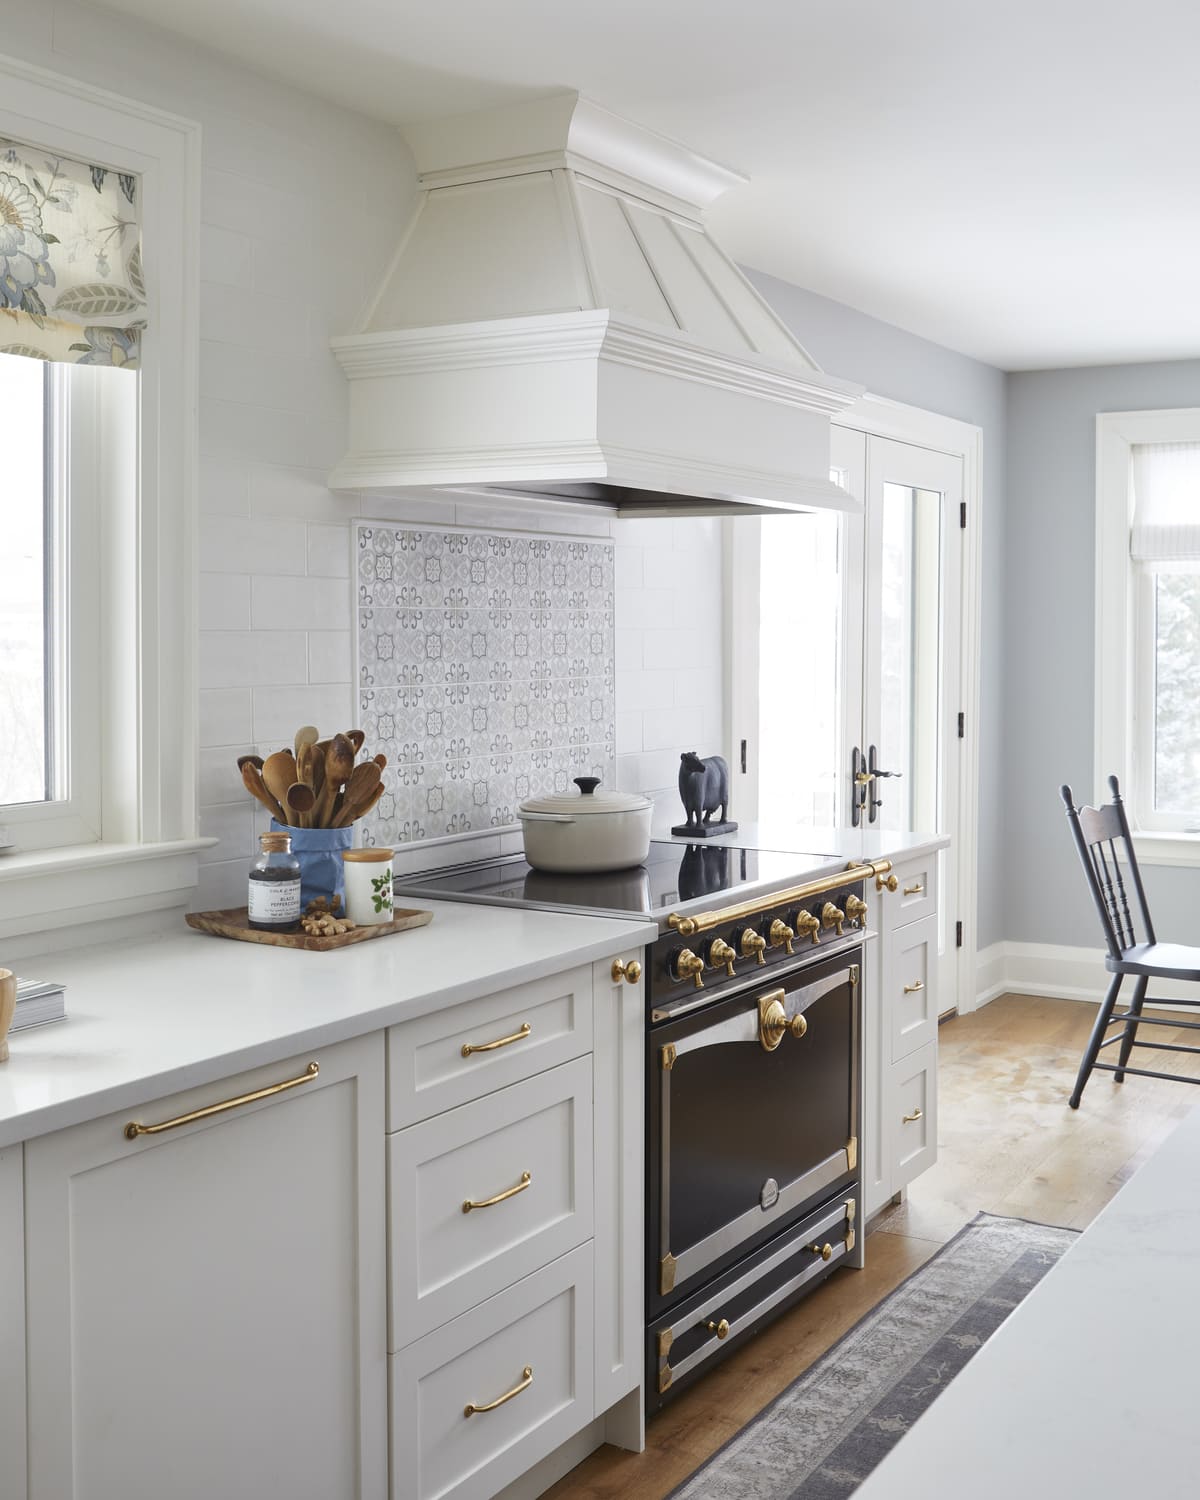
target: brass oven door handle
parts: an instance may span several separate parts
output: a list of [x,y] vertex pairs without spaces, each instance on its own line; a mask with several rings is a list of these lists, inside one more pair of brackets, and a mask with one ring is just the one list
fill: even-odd
[[921,992],[924,988],[924,983],[920,979],[911,984],[903,985],[903,993],[907,994]]
[[319,1064],[313,1060],[302,1075],[193,1111],[153,1125],[145,1125],[139,1122],[131,1121],[126,1124],[123,1132],[126,1139],[133,1140],[145,1135],[154,1135],[204,1119],[283,1092],[313,1081],[319,1074]]
[[468,1417],[473,1414],[491,1411],[496,1409],[519,1395],[531,1385],[533,1377],[532,1366],[527,1366],[523,1369],[521,1381],[511,1389],[493,1401],[485,1404],[468,1403],[464,1409],[464,1416]]
[[462,1044],[461,1053],[464,1058],[476,1053],[487,1052],[513,1044],[526,1038],[531,1034],[531,1026],[527,1023],[523,1023],[519,1030],[512,1034],[484,1044]]
[[530,1171],[524,1171],[518,1184],[491,1197],[483,1200],[463,1200],[462,1211],[465,1215],[475,1209],[491,1206],[511,1198],[527,1189],[531,1184],[531,1175]]

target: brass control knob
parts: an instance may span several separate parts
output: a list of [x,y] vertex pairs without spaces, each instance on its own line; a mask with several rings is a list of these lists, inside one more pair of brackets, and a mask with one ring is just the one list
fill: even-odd
[[676,980],[692,979],[697,990],[703,988],[702,974],[705,966],[703,959],[689,949],[684,948],[675,953],[669,961],[670,971]]
[[728,1335],[730,1330],[730,1326],[726,1318],[719,1321],[708,1321],[703,1326],[707,1331],[715,1333],[718,1340],[724,1340]]
[[824,928],[828,929],[832,928],[836,930],[838,936],[842,935],[845,918],[845,912],[834,905],[833,901],[827,901],[822,908],[821,922]]
[[613,982],[618,983],[623,979],[630,984],[637,984],[642,974],[642,964],[636,959],[625,962],[619,959],[615,959],[612,964],[611,973]]
[[876,875],[876,890],[881,893],[885,888],[890,892],[894,892],[898,889],[899,881],[897,876],[893,873],[886,876],[880,875]]
[[769,1052],[776,1050],[787,1033],[797,1039],[804,1038],[808,1028],[807,1018],[799,1012],[789,1022],[783,1001],[785,991],[777,990],[759,999],[759,1039],[763,1049]]
[[819,945],[820,921],[814,914],[801,908],[794,917],[794,924],[796,935],[802,938],[806,936],[810,938],[812,945]]
[[847,920],[860,927],[865,925],[865,919],[868,908],[867,903],[852,893],[845,901],[845,914]]
[[773,948],[782,946],[788,954],[793,953],[792,943],[795,935],[794,930],[780,919],[776,919],[771,922],[767,935],[768,944]]
[[764,952],[766,945],[766,940],[750,926],[742,929],[737,939],[740,955],[745,958],[754,957],[759,965],[765,964]]
[[832,1258],[833,1250],[831,1243],[825,1243],[824,1245],[814,1244],[808,1247],[813,1253],[819,1255],[823,1261],[827,1262]]
[[722,939],[717,937],[708,944],[706,956],[709,967],[715,969],[724,966],[727,977],[733,977],[735,972],[735,963],[737,955],[734,949]]

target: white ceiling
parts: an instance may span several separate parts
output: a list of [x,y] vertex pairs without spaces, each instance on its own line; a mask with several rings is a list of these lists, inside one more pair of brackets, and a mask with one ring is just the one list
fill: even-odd
[[751,183],[720,200],[709,217],[716,235],[735,258],[1006,369],[1200,356],[1200,196],[1198,185],[1200,6],[1185,0],[768,0],[445,0],[436,5],[383,0],[106,0],[110,7],[152,21],[337,102],[398,124],[571,87],[750,175]]

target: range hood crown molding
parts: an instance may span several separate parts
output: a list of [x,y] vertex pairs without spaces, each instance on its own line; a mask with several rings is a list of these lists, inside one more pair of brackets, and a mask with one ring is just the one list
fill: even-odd
[[403,493],[408,487],[498,495],[509,508],[524,494],[537,506],[558,502],[635,515],[858,508],[829,477],[829,419],[862,395],[862,387],[826,376],[702,227],[702,208],[745,178],[571,93],[413,127],[407,132],[421,173],[422,191],[415,216],[358,332],[331,342],[351,387],[348,453],[329,478],[332,488]]

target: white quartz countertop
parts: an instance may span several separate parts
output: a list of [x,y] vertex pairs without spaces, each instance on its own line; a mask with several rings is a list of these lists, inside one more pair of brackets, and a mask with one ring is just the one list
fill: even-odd
[[1088,1497],[1093,1500],[1145,1495],[1177,1500],[1196,1495],[1200,1484],[1200,1424],[1196,1419],[1196,1285],[1200,1254],[1200,1112],[1198,1108],[1185,1119],[976,1355],[859,1489],[854,1500],[1010,1500],[1022,1496]]
[[657,936],[654,924],[641,921],[421,901],[435,916],[428,926],[323,954],[233,941],[192,932],[84,949],[19,967],[21,974],[65,983],[68,1020],[10,1034],[11,1059],[0,1066],[0,1147],[223,1077],[643,945]]
[[[736,832],[704,841],[713,845],[783,852],[802,852],[828,856],[832,859],[864,861],[888,858],[895,862],[948,847],[951,841],[948,836],[926,833],[887,832],[873,829],[836,829],[793,824],[780,820],[769,819],[756,822],[740,823]],[[675,838],[671,833],[671,818],[655,819],[653,838],[688,843],[686,837]],[[683,819],[681,813],[674,820],[677,824]]]

